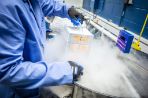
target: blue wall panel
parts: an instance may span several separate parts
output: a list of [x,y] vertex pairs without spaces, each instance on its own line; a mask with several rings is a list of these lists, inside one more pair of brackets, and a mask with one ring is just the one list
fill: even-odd
[[[131,5],[125,5],[124,2],[126,0],[95,0],[94,8],[93,6],[94,9],[95,7],[95,13],[104,18],[108,20],[110,20],[114,23],[120,26],[122,26],[131,31],[137,34],[139,34],[143,25],[144,21],[146,17],[146,15],[148,12],[148,0],[133,0],[133,4]],[[91,1],[94,1],[94,0],[84,0],[83,7],[88,10],[90,11],[92,6],[91,3],[94,3]],[[148,22],[144,31],[143,36],[144,37],[147,39],[148,39]],[[124,16],[122,16],[123,12],[125,12]]]
[[89,11],[90,11],[91,7],[90,9],[91,5],[90,7],[91,0],[84,0],[83,3],[83,8]]
[[148,11],[148,0],[133,0],[133,7],[139,8],[142,9],[147,9]]
[[[134,0],[133,3],[133,5],[128,6],[126,9],[125,14],[123,20],[122,20],[120,25],[133,32],[139,35],[139,34],[141,30],[145,19],[148,12],[148,1],[146,0]],[[144,38],[148,39],[148,24],[147,24],[145,29],[143,35]],[[147,7],[146,5],[147,3]]]
[[112,20],[112,22],[114,22],[116,24],[120,24],[120,21],[122,13],[123,7],[123,2],[125,1],[121,0],[105,0],[104,5],[101,11],[97,13],[99,15],[107,19],[108,20]]

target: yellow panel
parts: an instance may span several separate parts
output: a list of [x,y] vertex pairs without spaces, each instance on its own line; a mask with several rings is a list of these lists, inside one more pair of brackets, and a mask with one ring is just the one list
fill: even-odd
[[85,45],[75,44],[70,44],[69,46],[69,50],[75,52],[81,52],[82,53],[90,51],[89,50],[89,45]]
[[84,36],[83,37],[82,36],[80,40],[82,41],[80,42],[89,42],[90,40],[88,36]]
[[72,37],[72,41],[76,43],[86,43],[90,42],[90,37],[86,36],[74,35]]
[[79,50],[79,44],[70,44],[70,46],[69,47],[71,51],[75,51]]
[[73,35],[72,38],[73,41],[76,42],[80,42],[81,40],[80,41],[81,37],[80,35]]
[[89,49],[89,45],[80,45],[79,48],[79,50],[83,52],[87,52]]

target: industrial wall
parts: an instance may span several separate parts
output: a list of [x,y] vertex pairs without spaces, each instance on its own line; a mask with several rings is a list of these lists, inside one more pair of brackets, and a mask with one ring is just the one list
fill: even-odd
[[[125,29],[127,29],[139,35],[140,32],[147,14],[148,12],[148,0],[84,0],[83,4],[83,8],[92,12],[110,21],[111,21],[116,24],[120,26],[125,27]],[[144,38],[148,39],[148,22],[144,31],[143,36]]]
[[[72,5],[76,7],[78,7],[82,8],[83,4],[83,0],[64,0],[67,4]],[[84,1],[85,1],[86,0],[84,0]]]

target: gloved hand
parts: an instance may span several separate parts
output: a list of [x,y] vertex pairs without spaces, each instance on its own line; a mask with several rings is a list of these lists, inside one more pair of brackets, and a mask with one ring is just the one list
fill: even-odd
[[68,13],[71,19],[71,22],[76,26],[80,26],[78,25],[83,24],[84,18],[84,17],[81,12],[80,14],[74,7],[73,5],[70,9],[69,7]]
[[82,65],[77,64],[77,63],[72,61],[68,61],[68,62],[71,66],[73,70],[73,82],[78,81],[78,79],[79,79],[82,74],[83,76],[83,69]]

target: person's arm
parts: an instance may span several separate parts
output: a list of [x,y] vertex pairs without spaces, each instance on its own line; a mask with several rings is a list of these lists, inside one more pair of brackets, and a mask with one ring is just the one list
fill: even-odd
[[13,11],[13,9],[12,8],[10,13],[5,13],[6,11],[1,13],[1,9],[0,12],[0,83],[11,87],[15,88],[32,89],[37,88],[41,86],[48,85],[56,85],[68,83],[72,83],[73,78],[72,74],[72,70],[70,64],[69,66],[68,62],[63,62],[48,64],[48,65],[43,61],[38,62],[34,63],[29,61],[23,61],[23,52],[25,40],[26,32],[18,18]]
[[63,3],[59,2],[55,0],[38,0],[44,14],[44,16],[50,16],[48,17],[53,16],[58,16],[64,18],[69,18],[68,11],[68,9],[71,7],[69,7]]
[[58,16],[63,18],[67,18],[71,20],[71,21],[75,26],[79,26],[79,25],[83,24],[84,18],[85,17],[72,6],[71,7],[67,5],[66,5],[63,3],[61,3],[55,0],[38,0],[44,15],[45,16],[50,16],[48,17],[53,16]]

